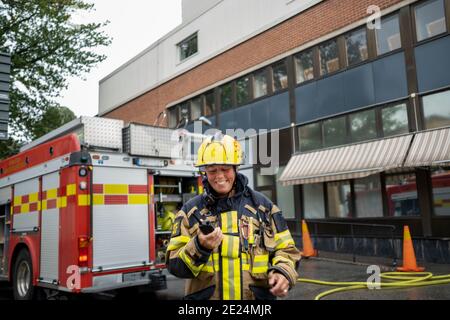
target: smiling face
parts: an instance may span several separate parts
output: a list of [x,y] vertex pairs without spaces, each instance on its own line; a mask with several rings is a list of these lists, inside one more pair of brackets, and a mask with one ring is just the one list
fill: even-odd
[[205,168],[205,170],[209,184],[218,194],[220,196],[226,196],[232,190],[236,177],[236,173],[233,166],[227,165],[210,165]]

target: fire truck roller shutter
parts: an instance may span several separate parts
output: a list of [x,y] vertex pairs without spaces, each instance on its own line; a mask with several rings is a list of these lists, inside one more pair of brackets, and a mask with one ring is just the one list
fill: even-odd
[[35,178],[15,184],[13,208],[13,228],[15,232],[26,231],[31,231],[39,226],[38,212],[40,209],[40,202],[38,198],[39,192],[39,178]]
[[58,189],[60,185],[60,177],[59,172],[55,172],[42,177],[42,209],[41,242],[40,276],[44,282],[52,282],[59,279],[59,215],[58,194]]
[[149,263],[149,228],[147,170],[142,169],[101,167],[94,167],[93,174],[93,258],[94,271],[100,268],[104,270],[137,265],[142,265],[144,261]]

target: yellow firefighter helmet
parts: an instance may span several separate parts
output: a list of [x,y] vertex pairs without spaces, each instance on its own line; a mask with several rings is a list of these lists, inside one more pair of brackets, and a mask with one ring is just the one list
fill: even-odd
[[198,154],[197,161],[195,165],[196,167],[200,167],[217,164],[228,165],[232,165],[237,166],[243,164],[243,152],[240,144],[237,140],[232,137],[228,135],[223,135],[220,131],[213,136],[207,138],[203,141],[198,150]]

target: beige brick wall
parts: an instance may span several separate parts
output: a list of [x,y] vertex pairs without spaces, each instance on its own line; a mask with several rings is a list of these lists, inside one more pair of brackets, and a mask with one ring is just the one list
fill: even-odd
[[327,0],[295,16],[231,49],[216,57],[140,96],[108,113],[105,117],[121,119],[127,122],[136,122],[153,124],[157,116],[169,104],[224,79],[234,75],[313,40],[319,38],[359,20],[367,16],[366,10],[369,5],[377,5],[382,9],[384,9],[401,1],[402,0]]

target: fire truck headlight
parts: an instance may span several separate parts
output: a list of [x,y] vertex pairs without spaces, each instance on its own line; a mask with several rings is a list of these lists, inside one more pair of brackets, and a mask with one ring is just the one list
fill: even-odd
[[85,167],[81,167],[79,170],[79,176],[83,177],[87,175],[87,169]]
[[86,190],[87,186],[87,183],[85,181],[81,181],[83,182],[80,182],[79,186],[80,190]]

